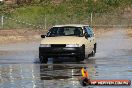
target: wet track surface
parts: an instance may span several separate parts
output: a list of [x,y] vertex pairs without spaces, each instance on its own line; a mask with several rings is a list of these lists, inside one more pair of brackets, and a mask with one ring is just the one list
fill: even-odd
[[[86,59],[82,62],[75,62],[73,58],[59,58],[59,60],[54,62],[52,58],[49,58],[49,60],[47,64],[40,64],[39,60],[38,59],[38,47],[40,42],[17,43],[13,44],[8,44],[0,45],[0,88],[80,88],[82,87],[78,81],[81,76],[80,70],[82,67],[86,67],[89,72],[90,78],[93,79],[128,79],[132,81],[132,38],[128,37],[125,33],[123,29],[117,29],[117,30],[106,33],[101,37],[97,39],[97,52],[95,57],[91,57],[88,59]],[[111,86],[106,86],[108,87],[102,86],[91,86],[87,88],[132,88],[132,86],[115,86],[117,87]],[[73,60],[72,62],[68,62],[69,60]]]

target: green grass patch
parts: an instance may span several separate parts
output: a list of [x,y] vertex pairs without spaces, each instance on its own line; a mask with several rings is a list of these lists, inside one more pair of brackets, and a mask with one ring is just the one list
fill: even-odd
[[[0,8],[1,13],[0,14],[3,14],[8,17],[11,18],[21,21],[19,22],[13,21],[9,19],[5,19],[5,28],[17,28],[32,27],[34,27],[23,23],[20,23],[23,22],[24,22],[39,26],[45,27],[45,23],[47,27],[49,27],[56,24],[60,24],[75,23],[82,23],[87,24],[85,23],[90,23],[90,14],[93,13],[102,13],[106,14],[111,13],[115,13],[121,12],[127,7],[131,7],[132,5],[132,0],[62,0],[64,1],[58,4],[54,3],[52,3],[52,0],[44,0],[40,3],[39,1],[33,0],[35,1],[28,5],[27,4],[19,5],[21,6],[16,5],[12,6],[5,6],[1,5]],[[94,18],[94,20],[97,21],[104,20],[98,23],[104,24],[108,24],[107,21],[107,19],[108,17],[104,15],[103,16],[98,14]],[[111,24],[114,24],[114,20],[113,23]]]

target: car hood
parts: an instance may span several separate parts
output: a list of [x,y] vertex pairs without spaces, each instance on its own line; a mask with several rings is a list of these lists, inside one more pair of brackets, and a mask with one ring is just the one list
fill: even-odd
[[81,42],[82,40],[83,42],[84,37],[68,36],[61,36],[59,37],[48,37],[44,38],[41,42],[41,44],[80,44]]

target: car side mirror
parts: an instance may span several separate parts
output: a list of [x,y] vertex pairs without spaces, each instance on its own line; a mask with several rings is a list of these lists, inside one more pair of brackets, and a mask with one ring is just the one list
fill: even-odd
[[41,35],[41,38],[45,38],[47,36],[45,35]]

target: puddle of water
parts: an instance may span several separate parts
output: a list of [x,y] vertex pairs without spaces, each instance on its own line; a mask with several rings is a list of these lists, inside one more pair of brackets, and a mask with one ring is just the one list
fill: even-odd
[[[131,70],[132,70],[131,66],[126,66],[120,67],[123,65],[105,65],[81,64],[51,64],[47,65],[39,64],[8,64],[4,65],[0,65],[0,87],[7,88],[15,88],[19,87],[30,88],[75,88],[82,87],[78,81],[81,76],[81,74],[80,70],[82,67],[86,67],[86,68],[89,72],[90,78],[93,79],[127,79],[132,80]],[[91,88],[99,88],[95,86]],[[104,88],[103,85],[102,87],[98,87],[100,88]],[[126,88],[130,88],[129,86],[127,87],[123,87]],[[110,88],[116,88],[114,87],[107,87]],[[122,86],[121,88],[123,88]]]

